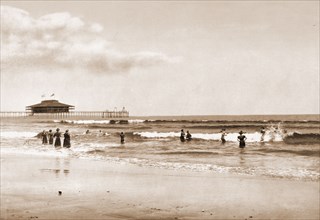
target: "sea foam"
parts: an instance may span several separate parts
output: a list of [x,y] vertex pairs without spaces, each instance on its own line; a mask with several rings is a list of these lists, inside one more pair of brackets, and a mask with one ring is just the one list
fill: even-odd
[[0,133],[0,137],[3,138],[29,138],[34,137],[39,133],[34,132],[18,131],[1,131]]
[[[283,141],[283,137],[282,134],[278,133],[275,134],[270,132],[265,133],[263,140],[261,135],[258,131],[253,133],[249,133],[245,134],[247,138],[246,142],[260,142],[261,140],[266,141],[273,141],[277,142],[279,141]],[[176,137],[180,137],[180,133],[178,132],[134,132],[134,135],[138,135],[145,138],[165,138]],[[211,140],[215,140],[217,141],[221,140],[221,133],[195,133],[191,135],[193,139]],[[238,133],[228,133],[225,137],[226,142],[227,141],[235,142],[239,141],[237,139],[239,135]]]

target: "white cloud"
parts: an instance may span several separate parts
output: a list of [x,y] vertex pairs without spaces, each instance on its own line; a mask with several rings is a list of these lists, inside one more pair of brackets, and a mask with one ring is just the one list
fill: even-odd
[[101,26],[101,25],[97,23],[93,23],[90,27],[90,30],[93,32],[99,33],[103,31],[103,26]]
[[144,67],[158,65],[162,63],[177,61],[161,53],[149,52],[140,52],[133,54],[123,54],[113,48],[111,42],[109,42],[102,36],[103,28],[100,24],[86,22],[82,19],[71,15],[67,12],[48,14],[36,19],[30,16],[28,12],[20,9],[7,6],[1,6],[1,63],[7,67],[20,65],[19,66],[40,68],[44,67],[63,68],[80,68],[92,72],[101,72],[105,73],[116,72],[124,72],[136,67]]

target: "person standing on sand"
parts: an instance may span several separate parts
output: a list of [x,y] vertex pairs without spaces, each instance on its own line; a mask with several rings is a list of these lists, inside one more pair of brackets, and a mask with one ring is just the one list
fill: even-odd
[[185,141],[185,134],[183,129],[181,129],[180,139],[182,143],[183,142]]
[[125,135],[122,131],[120,134],[120,139],[122,145],[125,141]]
[[222,128],[221,133],[221,141],[223,145],[226,141],[225,138],[225,137],[227,134],[224,128],[223,130]]
[[189,131],[187,131],[186,140],[188,141],[192,140],[192,136]]
[[48,142],[47,137],[47,133],[44,129],[43,132],[41,134],[42,140],[42,144],[47,144]]
[[245,148],[245,140],[247,139],[245,135],[244,136],[242,131],[239,132],[240,135],[238,136],[239,146],[241,148]]
[[61,133],[59,131],[61,130],[58,128],[57,127],[56,132],[54,135],[55,139],[54,146],[56,147],[60,147],[61,146],[61,142],[60,137],[61,137]]
[[64,138],[63,147],[70,148],[71,147],[70,138],[70,133],[69,135],[68,130],[66,130],[64,134]]
[[53,133],[51,129],[50,129],[48,133],[49,140],[49,144],[52,145],[53,143]]

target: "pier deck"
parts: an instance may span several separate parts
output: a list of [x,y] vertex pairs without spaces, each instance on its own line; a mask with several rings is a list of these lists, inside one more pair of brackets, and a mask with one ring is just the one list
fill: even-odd
[[50,113],[33,113],[25,111],[6,111],[4,112],[0,112],[0,118],[51,118],[55,119],[74,118],[128,118],[129,116],[129,112],[127,111],[74,111],[70,112]]

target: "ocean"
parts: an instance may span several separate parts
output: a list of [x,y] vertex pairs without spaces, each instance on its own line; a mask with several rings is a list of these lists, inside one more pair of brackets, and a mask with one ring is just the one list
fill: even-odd
[[[320,120],[319,115],[273,115],[269,116],[191,116],[149,117],[131,117],[127,119],[97,119],[93,120],[79,119],[33,119],[27,118],[1,119],[1,127],[0,140],[2,153],[31,154],[58,157],[72,157],[84,159],[91,159],[117,163],[132,164],[140,166],[157,167],[161,169],[190,170],[197,172],[231,173],[242,175],[292,179],[308,181],[319,181],[320,173]],[[41,131],[51,129],[55,131],[57,127],[63,132],[68,129],[71,136],[71,149],[56,148],[51,145],[41,145],[41,138],[37,137]],[[192,141],[180,142],[180,129],[189,130],[192,136]],[[243,131],[247,139],[245,148],[240,150],[237,138],[239,131]],[[225,144],[220,141],[222,128],[227,132]],[[121,145],[119,136],[121,132],[125,132],[125,143]],[[262,139],[260,131],[263,126],[266,132]]]

